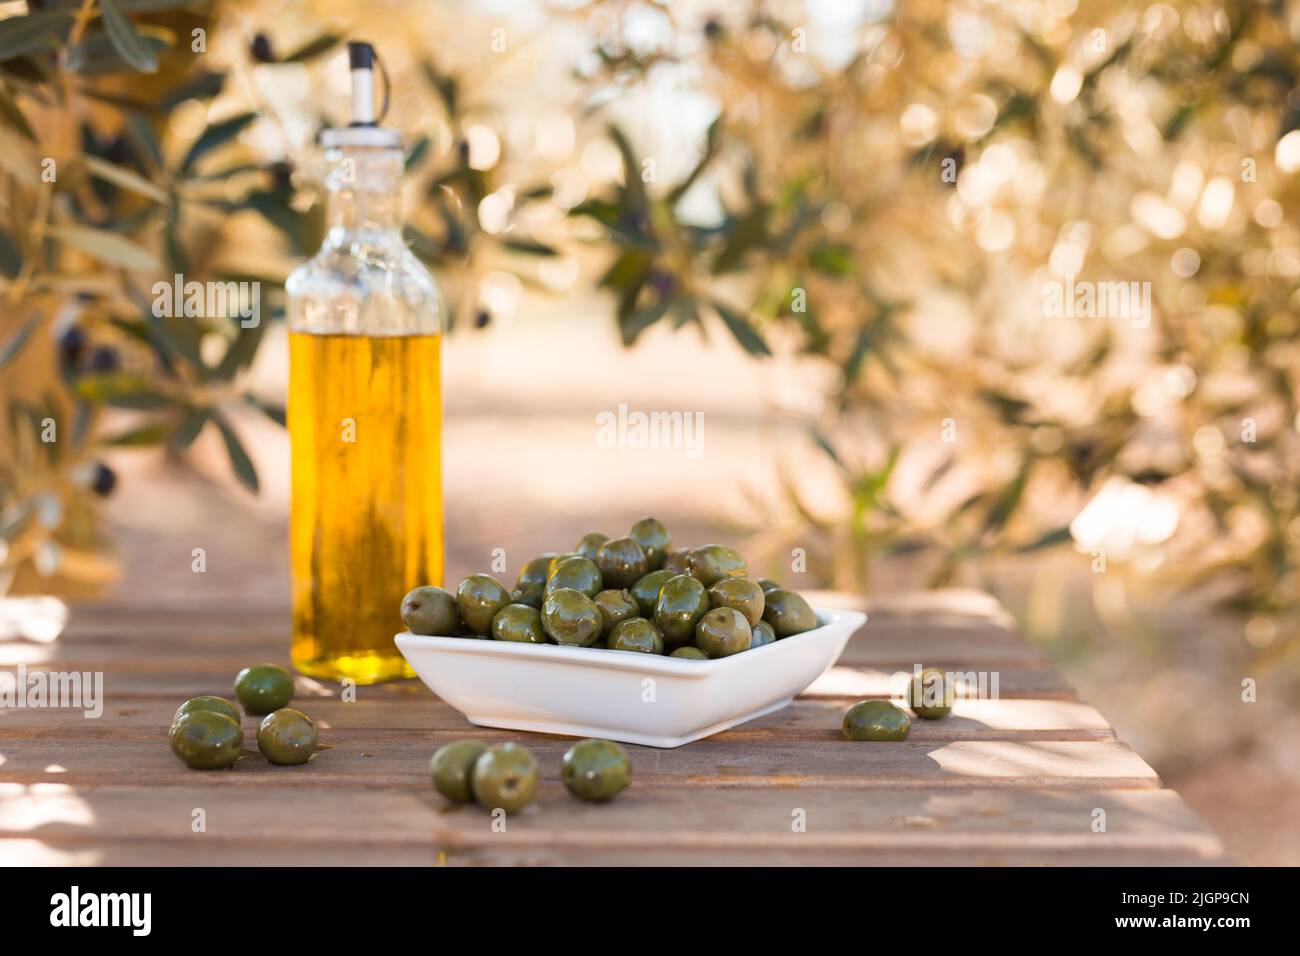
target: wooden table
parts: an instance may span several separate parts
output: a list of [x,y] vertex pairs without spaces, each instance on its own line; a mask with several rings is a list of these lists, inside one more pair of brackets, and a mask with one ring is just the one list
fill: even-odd
[[[99,720],[71,710],[0,709],[0,863],[239,864],[1198,864],[1223,861],[1215,835],[1045,660],[1017,635],[1006,612],[985,594],[947,590],[869,603],[870,622],[852,640],[839,663],[786,710],[674,751],[631,746],[633,787],[608,805],[588,805],[569,797],[557,780],[565,738],[475,728],[416,681],[359,689],[356,703],[339,700],[339,687],[299,677],[296,704],[316,719],[325,748],[305,767],[272,767],[255,751],[253,717],[243,722],[250,753],[231,771],[202,773],[185,768],[169,753],[165,730],[178,703],[202,692],[229,696],[235,671],[252,662],[287,660],[286,614],[265,609],[98,606],[74,607],[67,630],[52,644],[0,640],[0,669],[104,672],[106,704]],[[542,780],[535,803],[494,833],[491,816],[475,806],[449,806],[431,790],[426,771],[429,755],[443,742],[471,735],[490,741],[524,740],[540,761]],[[904,743],[850,743],[838,737],[841,714],[856,699],[890,694],[890,676],[919,664],[999,674],[999,705],[961,700],[949,719],[916,722]],[[815,602],[855,605],[849,596],[818,595]]]

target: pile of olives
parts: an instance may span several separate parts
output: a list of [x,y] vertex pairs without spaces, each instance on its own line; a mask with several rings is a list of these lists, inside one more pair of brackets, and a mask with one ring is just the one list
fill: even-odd
[[[316,750],[317,736],[315,725],[307,715],[288,706],[293,696],[293,680],[288,671],[278,665],[262,664],[240,670],[235,682],[236,696],[248,714],[264,715],[257,732],[258,748],[270,763],[285,765],[305,764]],[[240,757],[244,740],[239,710],[227,699],[215,696],[200,696],[186,701],[177,709],[169,729],[169,741],[173,753],[189,767],[197,769],[222,769],[232,766]]]
[[816,615],[803,597],[768,579],[750,580],[747,561],[738,551],[716,543],[674,552],[667,529],[657,520],[649,516],[636,522],[624,537],[610,539],[597,531],[583,535],[571,553],[543,553],[524,564],[512,591],[489,574],[472,574],[461,582],[454,595],[434,586],[417,587],[404,597],[400,611],[405,624],[414,634],[469,637],[538,644],[548,643],[663,655],[689,659],[717,659],[755,648],[817,627]]
[[[537,785],[537,761],[523,745],[511,743],[490,747],[478,740],[461,740],[447,744],[434,753],[430,767],[433,786],[447,799],[456,802],[476,801],[486,809],[517,813],[531,802]],[[608,740],[588,739],[572,745],[562,758],[561,780],[570,793],[583,800],[601,802],[611,799],[628,786],[631,778],[630,760],[622,747]]]
[[[878,699],[863,701],[854,705],[845,713],[842,724],[843,735],[849,740],[862,741],[904,741],[910,732],[911,720],[903,709],[888,701]],[[926,719],[941,719],[952,711],[955,693],[944,672],[936,668],[925,668],[913,678],[906,693],[906,701],[918,718]]]

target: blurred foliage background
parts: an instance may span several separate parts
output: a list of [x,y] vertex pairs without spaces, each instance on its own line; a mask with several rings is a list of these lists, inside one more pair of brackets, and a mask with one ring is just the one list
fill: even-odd
[[[1282,2],[938,2],[502,2],[345,4],[117,0],[0,2],[0,400],[0,589],[91,590],[115,573],[95,505],[119,480],[103,458],[111,449],[162,445],[178,459],[206,429],[219,433],[237,480],[256,491],[259,465],[242,440],[234,411],[251,408],[282,424],[283,407],[248,387],[246,372],[281,311],[280,282],[321,240],[322,198],[312,141],[347,105],[340,39],[359,35],[376,42],[395,81],[391,122],[408,134],[407,239],[450,292],[452,335],[473,336],[517,301],[520,287],[563,298],[595,259],[594,281],[628,348],[654,326],[730,340],[756,358],[815,368],[823,395],[798,418],[839,493],[812,496],[800,485],[803,457],[784,460],[781,514],[754,520],[771,554],[799,543],[822,583],[862,588],[881,559],[906,555],[924,583],[985,582],[998,558],[1071,547],[1095,570],[1122,570],[1237,613],[1250,655],[1279,660],[1300,645],[1300,453],[1296,438],[1300,271],[1300,7]],[[187,280],[260,280],[264,323],[154,316],[152,283],[180,274]],[[1050,315],[1044,290],[1063,281],[1150,283],[1150,319]]]

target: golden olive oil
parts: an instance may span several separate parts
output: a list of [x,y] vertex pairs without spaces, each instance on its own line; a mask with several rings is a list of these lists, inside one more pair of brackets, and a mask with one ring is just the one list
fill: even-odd
[[399,603],[408,590],[418,585],[442,583],[444,549],[442,516],[440,335],[373,336],[293,332],[290,336],[290,392],[287,411],[292,450],[291,548],[293,579],[293,663],[303,674],[332,679],[350,678],[361,684],[414,675],[392,640],[402,628]]

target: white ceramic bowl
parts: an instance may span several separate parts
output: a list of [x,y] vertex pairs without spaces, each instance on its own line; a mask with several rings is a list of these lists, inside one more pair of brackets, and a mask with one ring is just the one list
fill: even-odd
[[866,622],[866,614],[850,610],[816,609],[818,628],[743,653],[716,660],[693,660],[609,650],[398,633],[395,643],[426,685],[476,725],[584,737],[597,737],[663,748],[677,747],[782,708],[837,661],[850,636]]

